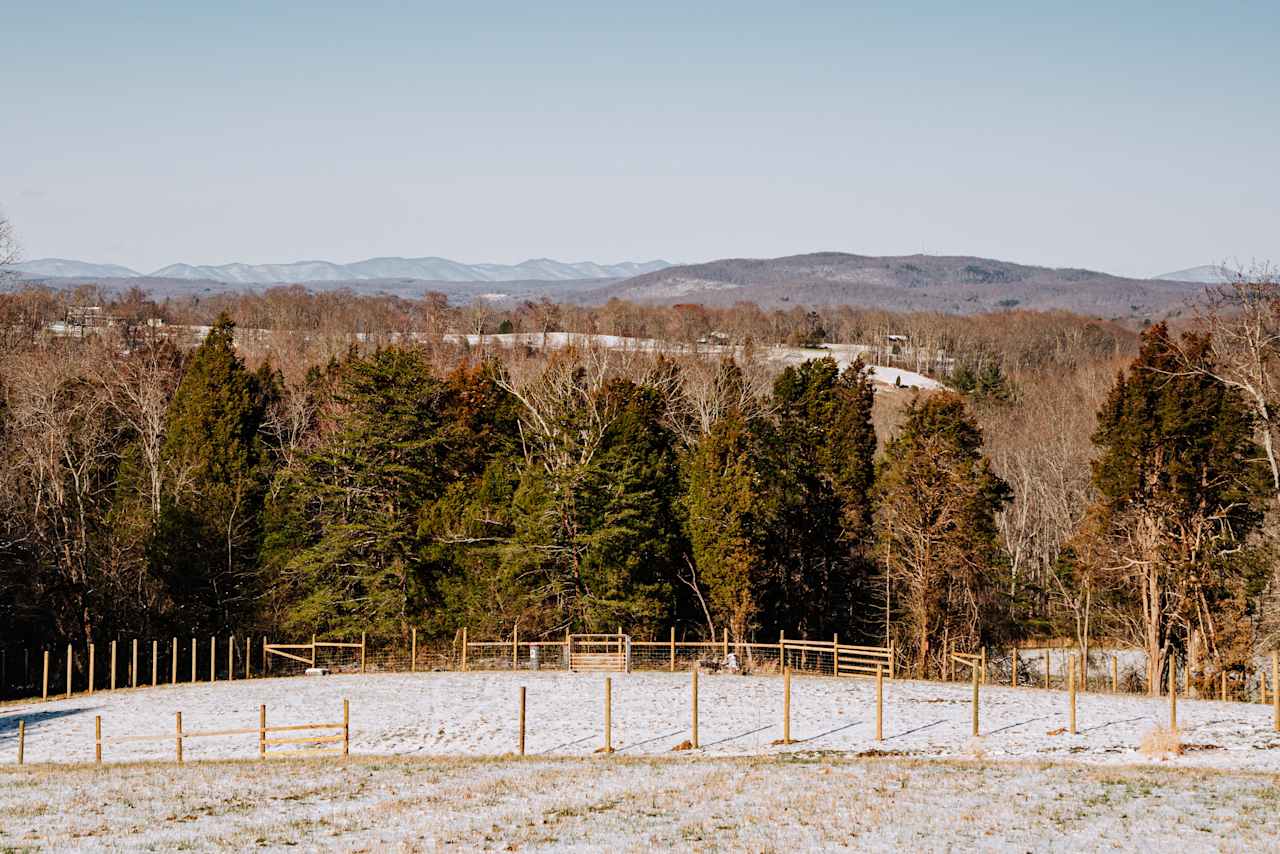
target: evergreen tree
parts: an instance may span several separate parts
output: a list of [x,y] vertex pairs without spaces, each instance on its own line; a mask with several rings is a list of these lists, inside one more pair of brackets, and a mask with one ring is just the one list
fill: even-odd
[[245,368],[234,347],[234,323],[223,313],[191,358],[168,411],[162,457],[171,483],[151,545],[151,562],[168,581],[180,623],[191,628],[211,629],[234,626],[254,608],[257,591],[253,584],[260,543],[260,510],[269,473],[259,437],[266,404],[259,378]]
[[[591,408],[564,414],[572,420],[593,412],[604,427],[597,448],[588,455],[557,454],[576,460],[569,465],[550,465],[536,457],[525,469],[513,499],[514,533],[505,558],[526,577],[537,579],[544,620],[534,628],[549,629],[567,626],[589,631],[601,631],[621,625],[642,633],[670,621],[674,596],[672,586],[683,550],[676,504],[680,498],[676,435],[661,421],[668,405],[658,389],[616,379],[593,393],[600,398]],[[566,437],[580,436],[591,429],[587,424],[564,431]]]
[[887,574],[891,631],[916,673],[923,674],[930,663],[943,664],[944,641],[953,641],[963,650],[973,651],[983,644],[1001,640],[1002,629],[1000,599],[1004,580],[995,515],[1011,497],[1007,485],[993,473],[982,452],[982,436],[959,395],[942,393],[912,401],[901,429],[885,450],[878,481],[880,550]]
[[427,583],[419,571],[419,515],[425,504],[441,493],[447,481],[448,436],[442,426],[446,385],[432,376],[424,360],[414,351],[391,347],[343,364],[334,398],[342,420],[294,469],[281,474],[271,512],[268,557],[292,592],[284,625],[296,632],[328,631],[352,633],[363,630],[384,634],[403,634],[422,607]]
[[761,464],[765,461],[757,438],[739,410],[731,408],[702,440],[689,461],[686,513],[691,547],[701,586],[707,590],[712,619],[728,628],[736,643],[748,642],[762,611],[767,607],[766,597],[770,580],[768,534],[779,513],[767,488],[769,473]]
[[1185,648],[1193,631],[1199,635],[1210,658],[1226,658],[1220,613],[1235,608],[1258,565],[1241,546],[1260,522],[1266,494],[1266,471],[1253,438],[1252,416],[1237,392],[1212,379],[1212,370],[1187,370],[1187,365],[1211,368],[1208,336],[1185,335],[1179,349],[1162,323],[1144,332],[1140,353],[1128,371],[1119,375],[1099,415],[1094,441],[1099,450],[1091,478],[1099,497],[1092,510],[1080,543],[1108,573],[1114,589],[1131,602],[1142,627],[1141,641],[1153,666],[1149,677],[1155,691],[1169,655]]
[[871,496],[876,440],[871,420],[874,391],[860,360],[841,373],[835,361],[829,357],[788,368],[775,380],[773,396],[778,418],[776,429],[763,425],[757,431],[771,456],[769,481],[780,515],[769,537],[775,589],[769,597],[773,607],[761,626],[771,634],[778,629],[824,636],[834,631],[848,631],[862,608],[870,547]]

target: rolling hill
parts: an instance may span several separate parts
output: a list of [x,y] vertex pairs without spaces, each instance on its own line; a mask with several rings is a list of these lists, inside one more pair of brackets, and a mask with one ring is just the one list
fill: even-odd
[[728,305],[744,300],[771,307],[794,305],[815,306],[841,304],[899,310],[931,310],[952,313],[972,313],[1012,308],[1057,309],[1110,318],[1164,316],[1177,313],[1200,294],[1203,284],[1192,282],[1124,278],[1086,269],[1038,267],[976,257],[919,255],[882,257],[823,252],[770,259],[726,259],[701,264],[674,266],[636,276],[579,295],[580,302],[595,303],[614,298],[653,303],[696,303]]

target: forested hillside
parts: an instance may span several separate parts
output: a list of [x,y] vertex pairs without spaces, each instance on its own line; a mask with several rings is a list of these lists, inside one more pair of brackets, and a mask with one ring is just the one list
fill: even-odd
[[[512,308],[283,289],[204,300],[155,302],[138,290],[117,298],[29,289],[0,295],[0,617],[6,641],[45,644],[129,635],[205,634],[227,630],[289,636],[419,634],[535,637],[622,627],[639,637],[675,625],[687,637],[775,638],[779,634],[895,642],[908,669],[938,668],[945,642],[968,648],[1034,636],[1116,639],[1143,647],[1159,662],[1194,645],[1219,669],[1241,664],[1276,633],[1277,583],[1270,543],[1277,483],[1271,440],[1278,297],[1271,283],[1240,282],[1219,292],[1184,330],[1155,325],[1141,332],[1068,314],[1009,312],[972,317],[874,311],[644,306],[618,301],[593,309],[539,302]],[[656,338],[682,345],[663,353],[595,347],[486,347],[491,333],[561,331]],[[938,377],[950,390],[920,393],[872,384],[860,361],[843,369],[822,347],[859,344],[867,363],[902,366]],[[778,370],[759,355],[780,342],[812,349],[812,359]]]

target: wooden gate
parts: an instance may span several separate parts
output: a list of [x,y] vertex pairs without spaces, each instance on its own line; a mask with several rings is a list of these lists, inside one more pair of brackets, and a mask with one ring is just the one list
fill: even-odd
[[576,634],[569,637],[569,666],[571,671],[630,672],[630,662],[631,640],[629,636],[621,634]]
[[824,673],[836,676],[853,676],[874,677],[878,671],[890,679],[895,678],[894,661],[894,650],[889,647],[876,647],[839,644],[834,641],[820,641],[792,640],[783,638],[779,645],[782,664],[804,671]]
[[365,650],[364,635],[359,643],[345,642],[331,642],[317,641],[314,636],[309,644],[273,644],[264,642],[264,670],[268,669],[271,655],[303,663],[310,667],[315,667],[317,660],[317,650],[326,648],[359,650],[359,668],[362,673],[365,669]]

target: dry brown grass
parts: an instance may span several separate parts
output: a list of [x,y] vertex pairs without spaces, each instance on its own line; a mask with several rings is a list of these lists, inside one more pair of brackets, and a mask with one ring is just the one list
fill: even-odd
[[1140,747],[1140,752],[1147,757],[1163,759],[1181,755],[1183,751],[1183,747],[1178,730],[1160,726],[1156,726],[1144,735]]

